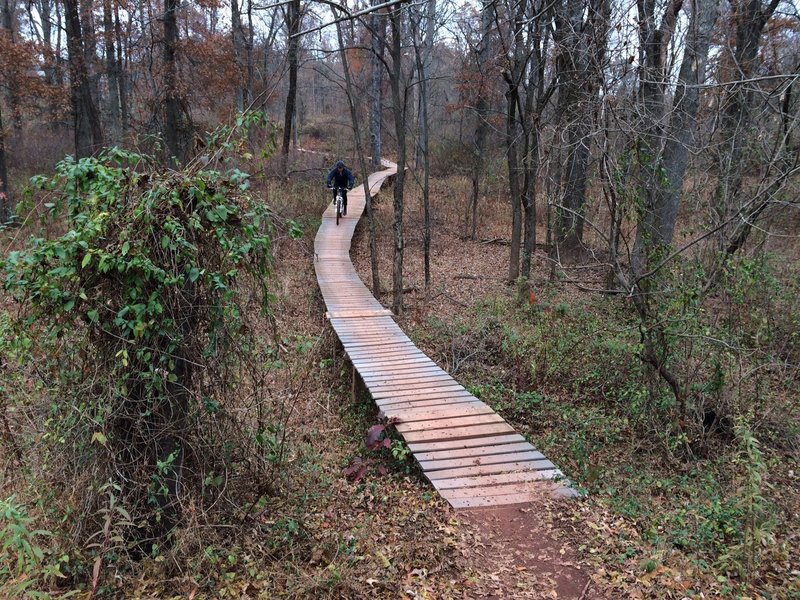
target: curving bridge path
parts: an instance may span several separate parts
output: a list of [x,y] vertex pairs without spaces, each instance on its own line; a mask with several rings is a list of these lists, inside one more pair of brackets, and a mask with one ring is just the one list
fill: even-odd
[[[376,300],[357,275],[349,256],[350,244],[358,219],[365,207],[363,186],[348,193],[348,214],[337,227],[332,205],[325,212],[315,242],[315,267],[318,281],[327,309],[327,316],[343,345],[346,353],[383,413],[396,421],[395,425],[427,477],[443,498],[456,508],[517,504],[532,501],[543,492],[572,496],[574,492],[561,479],[561,472],[487,405],[476,398],[416,347],[395,322],[391,313]],[[385,163],[388,169],[369,175],[369,188],[374,195],[388,177],[396,173],[396,164]]]

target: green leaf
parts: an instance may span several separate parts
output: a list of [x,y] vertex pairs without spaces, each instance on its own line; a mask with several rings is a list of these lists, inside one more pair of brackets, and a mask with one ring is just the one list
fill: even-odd
[[107,441],[107,437],[103,433],[98,431],[93,434],[91,440],[92,443],[98,443],[106,447]]
[[89,265],[92,259],[92,255],[88,252],[84,257],[81,263],[81,268],[85,268],[88,264]]
[[127,241],[125,241],[122,246],[121,248],[121,252],[122,256],[126,256],[128,252],[130,247],[130,243]]
[[87,311],[87,314],[88,317],[92,323],[98,323],[99,321],[99,314],[98,310],[94,309]]

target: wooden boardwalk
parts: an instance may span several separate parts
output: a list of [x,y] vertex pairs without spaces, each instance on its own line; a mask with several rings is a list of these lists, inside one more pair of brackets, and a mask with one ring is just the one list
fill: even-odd
[[[476,398],[416,347],[395,322],[390,312],[377,301],[357,275],[349,256],[351,238],[365,205],[363,186],[348,193],[348,214],[337,227],[332,205],[325,212],[315,242],[315,265],[318,282],[326,304],[328,317],[348,356],[383,413],[396,419],[396,426],[427,477],[442,496],[455,508],[504,505],[529,502],[544,492],[573,496],[572,490],[561,479],[560,471],[488,406]],[[375,194],[386,178],[396,172],[396,166],[369,177],[370,190]]]

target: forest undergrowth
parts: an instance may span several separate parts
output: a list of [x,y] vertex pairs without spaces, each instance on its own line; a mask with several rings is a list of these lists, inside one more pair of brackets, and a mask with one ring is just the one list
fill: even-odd
[[[2,295],[0,384],[0,598],[279,598],[450,597],[499,593],[516,583],[487,570],[481,542],[423,480],[400,441],[375,449],[368,444],[367,431],[378,423],[376,409],[360,387],[352,388],[351,370],[322,315],[325,311],[313,273],[313,239],[328,197],[320,183],[324,167],[306,164],[309,176],[288,183],[245,177],[241,162],[216,174],[201,172],[149,179],[142,164],[127,177],[115,177],[143,157],[113,152],[100,160],[63,164],[58,178],[41,180],[24,208],[37,218],[2,234],[6,288]],[[173,431],[153,400],[178,377],[172,348],[145,382],[162,381],[133,410],[128,404],[140,373],[129,368],[154,355],[160,340],[155,334],[141,350],[133,343],[156,331],[156,302],[128,309],[140,318],[123,320],[114,292],[126,280],[133,290],[154,278],[123,278],[141,267],[125,261],[176,256],[195,220],[179,225],[169,207],[190,188],[203,212],[196,219],[218,219],[216,233],[225,241],[249,216],[261,201],[270,227],[253,231],[268,236],[268,272],[262,280],[231,276],[228,283],[237,287],[222,312],[242,318],[225,334],[245,345],[234,352],[208,352],[204,346],[215,336],[204,333],[190,360],[203,375],[197,385],[184,380],[188,424],[170,453],[147,454],[166,443],[159,433]],[[190,282],[201,286],[215,269],[214,261],[192,268],[190,254],[161,264],[180,265],[179,273],[161,288],[148,290],[165,298],[186,299]],[[122,196],[133,203],[139,189],[171,190],[149,197],[155,220],[133,218]],[[22,288],[38,280],[37,297],[50,298],[56,321],[49,326],[43,304],[34,309]],[[197,187],[211,180],[228,191],[224,206],[211,189],[208,198]],[[17,277],[19,265],[35,265],[48,276]],[[117,326],[139,332],[115,349],[121,335],[107,336]],[[129,228],[159,228],[174,225],[151,236],[131,237]],[[107,211],[115,211],[113,235],[102,235]],[[37,238],[38,253],[26,254],[29,235]],[[255,300],[266,288],[267,311]],[[181,487],[174,489],[181,454]],[[58,190],[71,194],[62,205]],[[215,256],[210,243],[204,255]],[[204,310],[216,300],[209,295]]]
[[[798,400],[798,291],[790,247],[734,261],[719,292],[706,303],[693,302],[696,265],[688,261],[675,266],[672,292],[666,295],[665,318],[673,324],[674,352],[671,365],[690,374],[691,395],[689,416],[679,417],[675,399],[641,359],[640,328],[623,295],[592,294],[563,281],[542,251],[537,253],[531,286],[508,285],[503,279],[508,254],[502,237],[507,211],[489,198],[482,208],[479,240],[464,237],[463,204],[468,183],[456,177],[437,182],[434,193],[433,284],[426,298],[422,275],[421,208],[411,209],[411,232],[406,252],[407,297],[403,325],[418,345],[478,397],[491,405],[553,461],[586,496],[565,511],[561,519],[581,524],[571,534],[584,559],[596,565],[595,579],[602,579],[620,597],[733,597],[800,598],[800,527],[799,510],[800,404]],[[605,270],[588,266],[581,271],[583,287],[603,289]],[[391,247],[382,247],[386,278]],[[388,223],[383,220],[383,241],[388,244]],[[361,265],[368,264],[362,248]]]
[[[134,350],[104,345],[118,343],[93,328],[113,305],[99,259],[128,261],[124,235],[85,254],[40,242],[39,268],[64,268],[64,259],[78,262],[54,297],[49,281],[7,275],[1,315],[0,460],[0,597],[268,598],[459,597],[553,597],[551,574],[533,572],[516,555],[500,556],[480,533],[443,502],[419,473],[402,442],[392,436],[387,448],[366,437],[379,418],[323,318],[324,308],[313,274],[313,239],[327,201],[321,159],[307,157],[292,182],[245,177],[240,168],[198,178],[238,190],[223,213],[214,198],[199,218],[215,219],[238,231],[247,209],[262,201],[269,213],[268,273],[264,279],[235,278],[240,291],[224,300],[222,312],[242,319],[225,334],[248,342],[244,353],[207,354],[208,333],[188,357],[225,385],[202,378],[190,387],[183,486],[171,505],[177,453],[164,453],[123,435],[138,423],[148,424],[142,439],[158,440],[159,410],[129,411],[118,385],[130,381]],[[427,353],[543,450],[587,496],[574,502],[543,500],[534,515],[568,552],[561,559],[590,576],[584,598],[798,597],[798,412],[795,373],[777,366],[797,363],[797,291],[772,258],[741,263],[714,306],[678,307],[693,319],[681,333],[681,351],[698,372],[693,423],[674,423],[674,403],[638,360],[637,329],[620,297],[591,295],[551,277],[549,265],[538,254],[532,288],[505,283],[507,215],[500,192],[482,206],[481,238],[471,241],[462,234],[467,181],[454,177],[435,181],[434,285],[426,298],[422,281],[421,220],[415,195],[409,199],[405,315],[400,322]],[[44,219],[2,234],[4,257],[24,249],[27,235],[44,233],[80,249],[99,241],[91,227],[103,227],[102,210],[72,222],[73,230],[48,220],[52,189],[31,196],[32,209]],[[380,266],[385,286],[391,281],[391,215],[386,193],[377,200]],[[57,302],[55,329],[35,320],[17,292],[38,280],[37,294]],[[179,257],[177,307],[209,271],[221,273],[210,249],[196,272]],[[87,177],[90,186],[133,158],[129,154],[82,171],[67,163],[61,177]],[[367,241],[360,226],[352,253],[365,281],[369,280]],[[147,381],[175,382],[174,348]],[[154,258],[182,239],[175,228],[153,237]],[[153,324],[143,317],[110,324],[144,332]],[[85,314],[66,337],[62,332],[78,311]],[[181,190],[180,177],[161,182],[168,189]],[[262,313],[256,300],[265,290],[269,311]],[[718,339],[728,340],[728,352],[719,353]],[[156,544],[158,527],[170,529]],[[125,214],[115,224],[125,233]],[[146,225],[161,228],[168,218]],[[95,345],[69,346],[84,339]]]

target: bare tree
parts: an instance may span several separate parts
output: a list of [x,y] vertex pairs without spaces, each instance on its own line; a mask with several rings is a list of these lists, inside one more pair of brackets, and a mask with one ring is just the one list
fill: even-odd
[[99,114],[91,89],[88,70],[85,61],[85,52],[82,34],[82,27],[77,0],[64,0],[70,71],[70,80],[76,154],[78,158],[89,156],[99,150],[103,145],[103,138]]
[[[247,60],[245,56],[247,53],[245,47],[246,43],[242,24],[241,13],[241,8],[238,0],[231,0],[231,28],[232,42],[234,54],[234,64],[237,70],[237,80],[240,82],[245,73]],[[248,93],[245,85],[238,83],[235,89],[235,107],[238,112],[244,111]]]
[[[633,263],[635,271],[641,274],[648,269],[647,255],[661,252],[660,248],[671,244],[676,223],[684,178],[688,164],[700,94],[700,85],[704,82],[706,65],[714,25],[718,12],[718,0],[692,0],[691,12],[672,110],[668,111],[666,52],[672,36],[668,28],[672,20],[668,15],[663,18],[659,32],[646,31],[649,40],[644,51],[649,53],[640,90],[646,116],[651,126],[644,139],[640,152],[648,152],[642,159],[645,175],[642,180],[644,207],[638,223]],[[646,23],[652,23],[651,17]]]
[[557,212],[555,231],[555,241],[558,246],[559,255],[575,256],[582,248],[587,184],[590,167],[592,141],[596,126],[594,116],[600,87],[598,77],[603,65],[610,12],[610,0],[564,0],[558,7],[555,20],[556,28],[558,87],[557,121],[567,150],[562,179],[563,197]]
[[296,111],[297,89],[297,79],[299,60],[300,26],[302,18],[300,0],[291,0],[287,5],[285,19],[288,33],[287,50],[287,57],[289,69],[289,86],[285,106],[283,139],[282,148],[283,172],[287,170],[289,148]]
[[527,0],[522,0],[509,8],[513,11],[509,19],[511,30],[508,41],[504,41],[504,50],[510,66],[502,72],[507,87],[506,94],[506,138],[508,173],[512,212],[511,253],[508,278],[511,282],[519,278],[519,265],[522,235],[522,198],[526,192],[520,166],[521,143],[521,121],[525,118],[521,111],[521,100],[523,79],[527,66],[529,51],[528,41],[525,36],[525,23]]
[[181,121],[182,113],[180,93],[178,87],[177,57],[176,57],[178,37],[177,16],[176,12],[179,5],[179,0],[164,0],[164,43],[163,48],[164,70],[164,81],[165,137],[168,159],[180,162],[183,160],[183,154],[181,140],[183,127]]
[[[20,144],[22,139],[22,123],[20,109],[19,90],[16,80],[16,74],[12,70],[10,80],[5,87],[5,92],[10,110],[10,121],[12,126],[13,136],[13,144],[16,145]],[[7,38],[8,43],[15,44],[17,40],[16,29],[16,22],[17,18],[15,8],[16,3],[12,0],[2,0],[0,7],[0,29]]]
[[[385,44],[385,32],[386,26],[385,17],[378,9],[370,14],[371,43],[372,55],[371,53],[370,115],[371,165],[373,169],[381,168],[382,141],[381,137],[382,121],[382,107],[383,59]],[[373,7],[382,4],[381,0],[373,0]]]
[[419,80],[419,104],[420,108],[418,146],[421,158],[423,174],[422,186],[424,221],[423,244],[424,272],[425,289],[429,291],[431,280],[430,257],[431,231],[431,217],[429,191],[430,158],[429,153],[429,92],[428,67],[433,46],[433,39],[435,24],[436,0],[427,0],[425,5],[426,9],[424,16],[420,11],[412,9],[410,17],[413,43],[414,47],[416,68]]
[[[6,223],[10,217],[12,204],[8,182],[7,157],[6,153],[5,134],[1,102],[0,104],[0,223]],[[9,4],[9,0],[3,0],[0,24],[0,36],[2,36],[4,44],[9,44],[13,43],[12,27],[13,21]]]
[[404,244],[403,218],[404,208],[404,193],[406,154],[407,80],[403,66],[403,51],[402,40],[404,36],[403,23],[404,11],[402,7],[391,7],[389,14],[389,20],[392,34],[389,49],[391,60],[389,74],[398,158],[397,174],[393,188],[394,196],[393,208],[394,212],[393,231],[394,235],[393,256],[393,291],[392,310],[397,316],[403,313],[403,266]]
[[11,217],[12,200],[8,183],[8,174],[6,156],[4,127],[2,111],[2,106],[0,106],[0,224],[6,223]]
[[107,107],[107,131],[110,141],[115,144],[121,143],[122,123],[120,105],[120,83],[122,76],[122,70],[115,47],[115,33],[112,9],[112,0],[103,0],[103,21],[104,29],[103,33],[107,80],[108,84]]
[[485,169],[489,110],[488,90],[489,86],[489,61],[492,54],[492,33],[495,21],[494,10],[494,3],[486,1],[481,8],[481,23],[479,39],[477,47],[471,48],[478,76],[478,87],[475,108],[476,123],[474,137],[474,156],[472,172],[472,194],[470,203],[471,211],[471,237],[474,241],[477,237],[477,224],[478,206]]
[[129,124],[128,93],[127,75],[124,66],[124,58],[127,54],[126,50],[127,46],[125,39],[123,35],[119,11],[119,3],[114,1],[114,30],[116,42],[116,55],[117,83],[119,99],[120,122],[121,132],[124,133],[128,130]]
[[515,280],[520,277],[529,278],[536,241],[536,202],[537,184],[540,159],[541,115],[554,90],[553,82],[546,78],[546,67],[551,25],[553,17],[552,4],[535,0],[525,0],[507,8],[513,16],[509,17],[511,32],[507,37],[500,36],[509,65],[502,73],[507,87],[506,140],[509,181],[512,209],[512,230],[509,281]]
[[745,243],[754,223],[769,204],[766,198],[751,204],[748,199],[742,201],[742,191],[744,176],[745,151],[751,138],[755,95],[754,86],[749,81],[756,73],[762,31],[780,3],[780,0],[770,0],[766,4],[759,0],[746,0],[733,4],[733,18],[735,25],[735,45],[733,49],[733,63],[732,76],[735,80],[727,88],[722,101],[721,132],[720,176],[715,196],[718,223],[722,224],[718,240],[719,248],[726,256],[737,252]]

